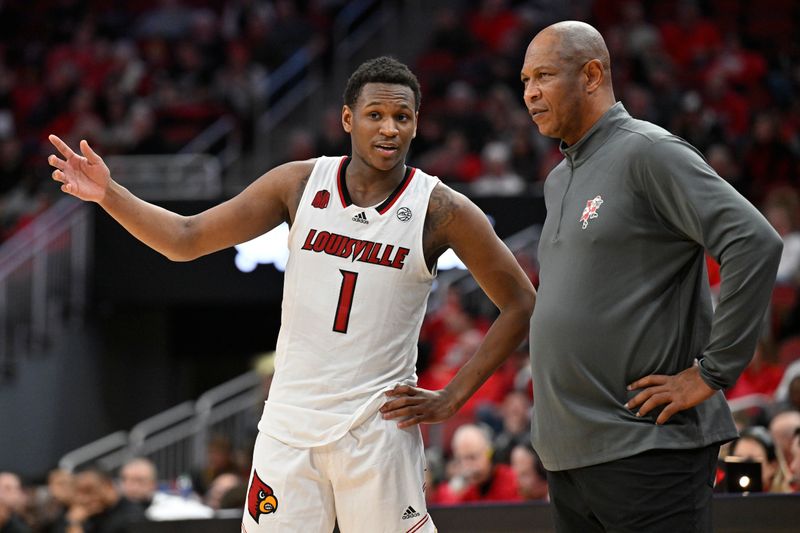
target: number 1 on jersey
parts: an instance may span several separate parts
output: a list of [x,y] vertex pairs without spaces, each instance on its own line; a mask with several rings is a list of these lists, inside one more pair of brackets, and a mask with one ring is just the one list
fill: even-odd
[[343,277],[340,291],[333,328],[334,332],[347,333],[349,320],[358,273],[344,270],[339,270]]

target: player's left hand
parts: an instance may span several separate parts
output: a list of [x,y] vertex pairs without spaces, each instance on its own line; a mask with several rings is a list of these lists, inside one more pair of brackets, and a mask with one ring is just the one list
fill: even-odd
[[447,391],[443,389],[434,391],[407,385],[396,385],[393,390],[386,392],[386,396],[390,398],[380,409],[385,420],[398,419],[398,428],[406,428],[422,423],[435,423],[443,421],[453,415],[457,409]]
[[637,416],[643,416],[658,406],[666,405],[656,420],[656,424],[664,424],[676,413],[693,407],[703,402],[715,394],[716,390],[708,386],[700,375],[699,367],[696,365],[675,375],[650,375],[636,381],[628,386],[628,390],[643,389],[627,403],[626,408],[633,410],[639,406]]

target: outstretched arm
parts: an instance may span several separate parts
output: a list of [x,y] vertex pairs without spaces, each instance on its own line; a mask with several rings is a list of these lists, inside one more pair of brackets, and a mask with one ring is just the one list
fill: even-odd
[[432,193],[426,226],[433,249],[452,248],[469,269],[474,278],[501,312],[489,330],[477,351],[458,372],[443,390],[433,391],[405,385],[398,386],[387,394],[389,399],[381,408],[385,419],[397,419],[401,428],[420,423],[437,423],[453,415],[519,345],[525,339],[535,301],[535,291],[529,280],[510,251],[496,235],[485,214],[466,197],[441,184]]
[[95,153],[84,139],[80,144],[81,154],[77,154],[57,136],[51,134],[49,139],[63,157],[49,156],[48,161],[55,169],[52,175],[54,180],[62,183],[61,190],[83,200],[96,202],[136,238],[173,261],[187,261],[254,238],[293,216],[296,205],[298,189],[311,172],[313,162],[297,162],[280,166],[262,176],[237,196],[197,215],[182,216],[140,199],[112,179],[108,168],[101,157]]

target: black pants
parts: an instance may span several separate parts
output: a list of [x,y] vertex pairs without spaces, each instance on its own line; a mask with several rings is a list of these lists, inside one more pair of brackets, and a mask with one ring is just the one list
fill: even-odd
[[710,446],[705,448],[685,450],[652,450],[627,458],[582,468],[552,472],[547,475],[556,531],[560,533],[619,532],[644,533],[657,532],[672,533],[711,532],[711,503],[719,446]]

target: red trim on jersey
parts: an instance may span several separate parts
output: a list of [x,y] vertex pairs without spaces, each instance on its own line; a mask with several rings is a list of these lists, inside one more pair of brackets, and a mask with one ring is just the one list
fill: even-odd
[[337,170],[337,179],[336,179],[339,196],[343,208],[345,208],[349,205],[345,199],[345,192],[343,192],[344,177],[342,174],[342,169],[345,164],[345,162],[349,160],[349,156],[343,156],[340,162],[339,166]]
[[411,527],[406,533],[413,533],[417,531],[427,522],[429,518],[429,514],[426,514],[422,519]]
[[407,188],[416,172],[416,168],[412,167],[408,167],[410,171],[401,186],[393,192],[387,200],[377,209],[379,214],[383,215],[392,207]]

